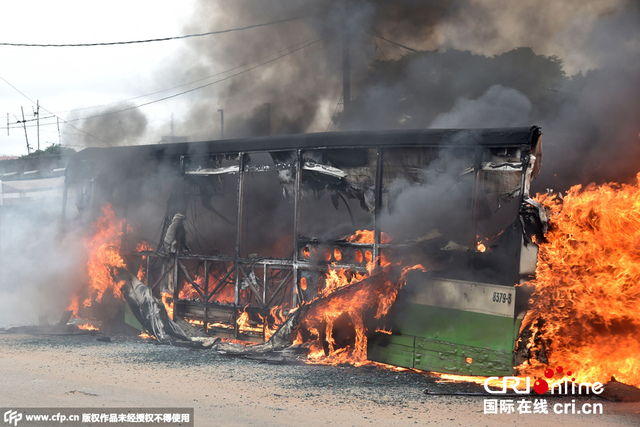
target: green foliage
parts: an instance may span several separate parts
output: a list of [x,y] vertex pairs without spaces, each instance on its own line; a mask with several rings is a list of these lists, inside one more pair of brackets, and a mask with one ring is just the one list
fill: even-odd
[[530,48],[519,48],[490,57],[452,49],[443,52],[429,51],[410,53],[398,60],[378,61],[372,64],[368,74],[359,85],[352,103],[353,117],[340,116],[337,120],[346,127],[356,128],[373,126],[380,129],[399,128],[425,128],[440,114],[450,111],[459,98],[478,99],[494,85],[515,89],[526,97],[532,104],[531,116],[528,121],[535,122],[557,107],[560,87],[568,80],[563,69],[563,62],[559,57],[538,55]]
[[61,144],[52,144],[44,150],[37,150],[27,155],[20,156],[23,158],[28,158],[42,156],[69,156],[75,153],[76,151],[70,148],[62,146]]

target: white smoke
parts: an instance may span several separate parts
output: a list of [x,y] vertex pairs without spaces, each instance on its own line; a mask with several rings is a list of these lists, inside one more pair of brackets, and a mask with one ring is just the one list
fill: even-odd
[[500,127],[523,126],[530,124],[530,116],[532,105],[528,98],[517,90],[497,85],[493,85],[483,95],[476,99],[469,99],[461,96],[450,111],[437,116],[429,126],[431,128],[465,128]]
[[33,202],[20,205],[2,206],[0,248],[2,252],[0,278],[0,327],[23,324],[36,324],[40,317],[52,323],[57,322],[65,309],[71,301],[72,292],[83,277],[85,255],[79,230],[64,230],[60,222],[61,198],[55,197],[46,197]]

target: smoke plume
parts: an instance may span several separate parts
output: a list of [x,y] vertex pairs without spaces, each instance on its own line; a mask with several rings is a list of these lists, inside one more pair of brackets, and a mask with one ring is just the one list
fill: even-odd
[[515,89],[505,88],[499,85],[490,87],[481,97],[472,100],[465,97],[458,98],[453,107],[449,112],[438,115],[430,125],[435,128],[457,128],[468,127],[473,128],[490,127],[511,126],[515,127],[528,125],[526,121],[530,115],[532,107],[531,103],[527,97]]
[[84,258],[81,234],[72,230],[63,230],[60,224],[60,204],[58,198],[41,198],[37,202],[25,203],[20,206],[4,206],[2,214],[2,238],[0,247],[2,254],[2,268],[0,276],[0,327],[28,323],[37,323],[39,318],[49,322],[57,322],[64,310],[69,304],[72,291],[84,278]]
[[[119,106],[103,109],[96,109],[88,113],[83,113],[90,117],[80,123],[82,124],[69,132],[72,139],[80,142],[82,148],[89,147],[100,146],[104,147],[126,145],[135,145],[143,142],[150,143],[141,139],[145,136],[148,121],[144,113],[139,109],[134,108],[133,104],[120,104]],[[73,122],[73,116],[70,121]]]
[[[544,3],[527,0],[518,3],[486,0],[466,2],[452,0],[439,2],[353,0],[346,2],[289,0],[244,0],[233,2],[199,2],[194,19],[185,31],[196,32],[261,23],[296,17],[300,19],[216,37],[193,40],[169,74],[171,84],[208,76],[216,72],[270,58],[287,47],[322,38],[317,43],[194,95],[179,131],[195,140],[217,138],[219,134],[218,109],[225,110],[225,137],[356,129],[448,127],[496,127],[538,124],[544,128],[545,164],[536,189],[565,189],[576,183],[609,180],[627,180],[635,174],[639,153],[640,112],[637,95],[640,84],[640,8],[635,1],[620,0]],[[349,38],[353,110],[342,114],[342,55],[343,35]]]

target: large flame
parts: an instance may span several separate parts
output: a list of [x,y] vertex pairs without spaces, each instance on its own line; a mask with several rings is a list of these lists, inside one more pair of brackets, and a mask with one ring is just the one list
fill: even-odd
[[[224,304],[233,304],[235,300],[234,286],[230,283],[227,283],[215,294],[211,298],[212,301]],[[192,283],[185,283],[180,289],[178,297],[181,300],[187,300],[191,299],[200,300],[201,296]],[[161,292],[161,298],[170,319],[173,319],[174,303],[173,295],[167,292]],[[204,276],[200,275],[195,275],[193,281],[197,286],[200,292],[204,293]],[[209,283],[218,283],[218,280],[221,280],[222,274],[218,277],[214,272],[209,272]],[[188,322],[195,326],[200,327],[204,327],[204,322],[192,319],[184,319]],[[222,327],[226,329],[233,328],[229,325],[209,323],[209,327]]]
[[[608,382],[613,375],[617,380],[640,387],[640,173],[635,184],[630,185],[608,184],[600,186],[590,185],[583,189],[579,186],[572,187],[564,198],[545,194],[537,198],[550,210],[551,229],[546,236],[547,242],[541,242],[535,288],[529,311],[523,324],[533,332],[529,345],[533,353],[548,358],[548,364],[554,368],[560,366],[572,371],[576,381],[595,382]],[[547,366],[535,361],[531,365],[523,366],[524,373],[540,376]]]
[[[114,299],[124,300],[120,290],[123,282],[116,280],[118,270],[126,267],[122,254],[121,244],[125,231],[130,232],[130,227],[125,224],[125,220],[117,218],[110,204],[102,208],[101,216],[92,224],[93,234],[84,240],[84,246],[88,255],[87,266],[88,279],[84,288],[78,290],[67,309],[72,311],[75,318],[84,318],[87,322],[78,328],[92,330],[101,328],[101,319],[96,318],[95,306],[103,302],[103,297],[108,294]],[[146,256],[143,256],[137,275],[141,281],[146,275]],[[136,246],[136,251],[147,251],[153,249],[148,242],[141,242]]]
[[115,297],[122,298],[118,284],[114,282],[114,276],[113,272],[115,268],[122,268],[126,265],[120,254],[124,220],[117,219],[111,205],[102,208],[102,214],[93,225],[95,232],[91,237],[85,240],[84,245],[89,257],[87,264],[88,274],[88,288],[82,290],[76,294],[68,308],[77,316],[80,306],[88,308],[95,302],[101,302],[106,291],[111,292]]
[[114,281],[113,268],[124,268],[125,264],[123,259],[120,254],[124,220],[117,219],[111,205],[108,205],[103,208],[102,214],[94,224],[96,232],[90,240],[85,243],[85,247],[89,255],[89,260],[87,265],[89,274],[89,284],[91,296],[84,301],[84,307],[91,305],[91,299],[100,302],[104,293],[109,289],[116,297],[122,297],[118,286]]
[[[312,306],[305,315],[301,323],[302,328],[308,332],[312,339],[308,358],[311,362],[330,364],[348,363],[358,366],[370,363],[367,359],[367,336],[370,331],[370,324],[376,325],[388,312],[390,308],[396,300],[397,294],[404,284],[406,272],[416,269],[424,270],[423,266],[405,267],[401,274],[396,275],[391,272],[392,266],[388,264],[373,276],[346,284],[343,288],[345,292],[340,293],[336,292],[322,298],[319,304]],[[334,336],[338,330],[337,321],[347,318],[354,333],[348,345],[338,346]],[[303,341],[300,334],[298,342]]]
[[[366,251],[364,256],[367,260],[367,273],[359,273],[340,269],[330,268],[324,278],[324,285],[301,321],[301,328],[309,338],[306,343],[310,345],[308,358],[310,362],[331,364],[350,363],[357,366],[370,363],[367,359],[367,336],[369,332],[369,325],[385,316],[395,301],[398,291],[404,283],[404,271],[399,277],[386,273],[392,268],[391,263],[381,256],[379,261],[380,267],[374,274],[375,261],[370,251]],[[374,232],[369,230],[358,230],[354,235],[346,237],[345,241],[372,244],[374,240]],[[345,322],[349,331],[346,345],[336,342],[336,332],[345,333],[338,328],[345,328]],[[392,239],[382,232],[381,243],[387,243]],[[300,331],[296,343],[304,342],[303,335]],[[422,268],[422,265],[411,268]]]

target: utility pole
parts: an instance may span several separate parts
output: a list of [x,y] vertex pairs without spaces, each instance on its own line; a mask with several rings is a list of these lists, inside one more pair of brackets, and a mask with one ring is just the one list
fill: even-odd
[[40,155],[40,144],[39,125],[39,100],[37,100],[36,118],[37,120],[37,151],[36,151],[38,158]]
[[218,109],[218,111],[220,114],[220,139],[224,139],[224,110],[222,109]]
[[348,121],[348,117],[351,112],[351,92],[350,69],[350,40],[347,16],[348,14],[348,6],[346,1],[343,6],[342,27],[342,59],[343,81],[343,110]]
[[9,118],[9,113],[7,113],[7,136],[11,135],[9,133],[10,129],[9,125],[10,127]]
[[22,106],[21,105],[22,117],[22,121],[25,134],[25,138],[26,142],[28,155],[30,154],[30,148],[28,140],[27,132],[26,127],[26,121],[24,115],[24,110]]
[[266,107],[266,135],[269,136],[271,135],[271,124],[270,103],[266,103],[264,104]]

